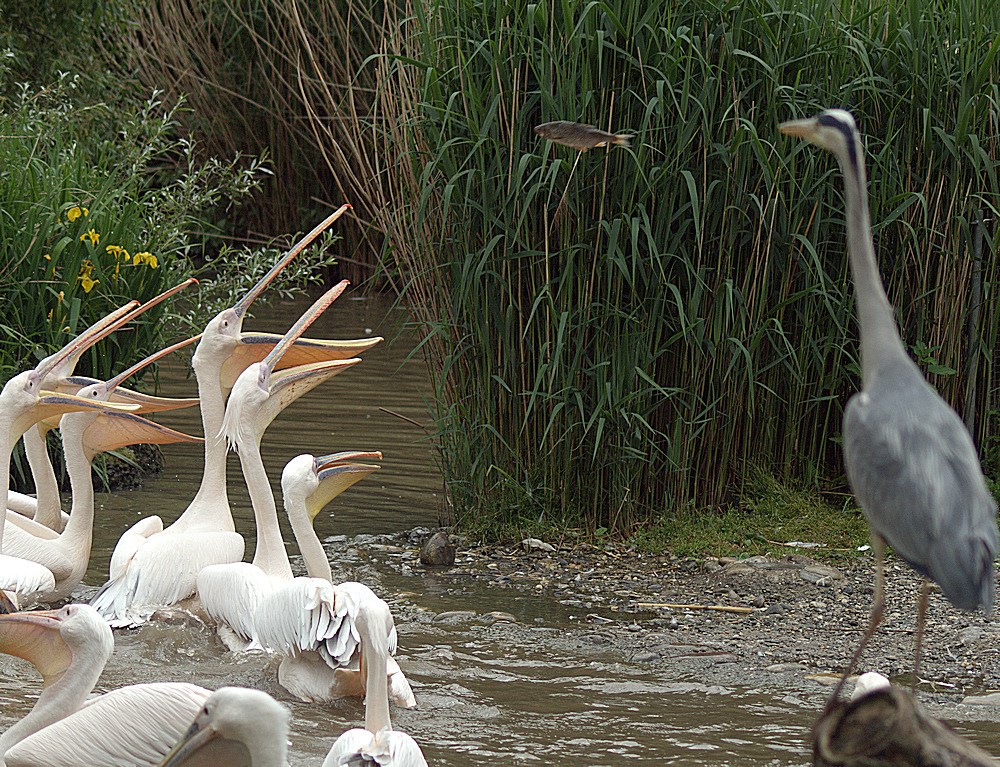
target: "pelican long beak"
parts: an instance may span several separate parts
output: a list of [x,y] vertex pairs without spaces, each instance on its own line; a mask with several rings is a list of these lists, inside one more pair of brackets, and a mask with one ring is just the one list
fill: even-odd
[[17,612],[0,615],[0,652],[18,657],[31,663],[43,677],[43,685],[47,686],[66,671],[72,660],[72,652],[60,635],[61,620],[56,610]]
[[103,413],[87,426],[84,432],[84,449],[89,461],[98,453],[130,445],[141,444],[204,443],[203,438],[186,434],[130,413],[109,412]]
[[80,358],[86,350],[131,320],[192,284],[197,284],[196,278],[189,278],[178,285],[165,291],[141,305],[136,301],[129,302],[100,320],[71,341],[58,352],[42,361],[35,369],[34,374],[41,379],[50,376],[56,379],[70,378]]
[[38,379],[51,375],[59,379],[69,376],[80,358],[85,351],[108,335],[130,319],[135,309],[140,306],[139,301],[130,301],[109,314],[84,331],[57,352],[43,360],[34,370],[34,374]]
[[267,287],[284,267],[310,244],[326,229],[352,207],[349,203],[340,207],[291,248],[245,296],[232,307],[235,313],[242,318],[252,303]]
[[307,500],[307,509],[312,520],[324,506],[354,484],[380,468],[377,464],[354,463],[366,459],[382,460],[381,451],[344,451],[315,458],[314,465],[320,483]]
[[783,122],[778,127],[779,131],[783,134],[801,138],[809,141],[817,129],[818,123],[816,118],[803,119]]
[[39,394],[37,402],[13,421],[11,437],[12,442],[19,438],[34,424],[42,421],[55,422],[65,413],[87,410],[130,412],[138,410],[139,406],[135,404],[115,403],[92,400],[79,397],[75,395],[57,393],[43,390]]
[[[311,363],[345,359],[358,356],[383,340],[381,337],[347,340],[328,340],[304,338],[300,337],[287,349],[275,366],[275,370],[279,370]],[[262,361],[277,345],[283,339],[279,334],[249,332],[241,334],[239,342],[222,367],[220,378],[224,389],[231,389],[240,373],[252,364]]]
[[218,732],[211,723],[203,724],[197,718],[179,742],[171,750],[158,767],[181,767],[189,762],[188,760],[195,758],[199,751],[220,736]]
[[289,348],[303,335],[306,330],[346,289],[349,284],[348,280],[343,280],[325,293],[304,313],[265,357],[262,361],[271,371],[275,370],[277,365]]
[[[133,412],[139,414],[154,413],[186,408],[199,404],[199,398],[167,398],[150,395],[123,387],[117,386],[112,394],[110,401],[131,404],[139,404],[139,409]],[[57,393],[75,394],[82,387],[101,382],[97,379],[81,376],[73,376],[61,380],[51,389]],[[49,428],[57,428],[58,424],[49,424]]]
[[289,368],[272,374],[270,378],[269,396],[266,402],[262,405],[261,412],[263,423],[270,424],[277,415],[293,402],[317,386],[361,361],[359,358],[343,360],[334,360]]
[[122,382],[147,366],[178,349],[185,347],[201,339],[202,333],[195,336],[173,344],[150,355],[130,367],[107,382],[108,390],[112,391],[118,387]]

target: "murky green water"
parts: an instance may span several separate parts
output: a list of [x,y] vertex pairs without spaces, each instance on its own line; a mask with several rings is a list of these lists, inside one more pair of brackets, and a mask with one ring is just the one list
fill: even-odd
[[[801,765],[810,762],[804,743],[817,711],[817,700],[760,689],[719,687],[644,666],[581,644],[579,624],[569,620],[569,609],[546,596],[453,581],[441,575],[399,567],[385,547],[354,543],[352,537],[437,525],[440,484],[423,431],[379,409],[379,405],[419,421],[426,420],[426,380],[421,360],[406,360],[409,349],[405,340],[382,344],[364,355],[366,361],[308,394],[279,417],[264,436],[264,457],[276,493],[284,462],[302,452],[324,453],[350,448],[383,450],[383,468],[341,496],[316,520],[317,531],[327,542],[335,578],[363,580],[393,606],[400,637],[398,659],[414,688],[420,708],[410,711],[393,710],[394,725],[418,739],[431,765],[539,764],[568,765]],[[228,654],[205,626],[162,623],[116,634],[116,651],[99,684],[100,691],[147,680],[191,681],[213,688],[232,683],[261,687],[293,707],[291,765],[317,765],[342,730],[362,724],[362,702],[348,699],[333,706],[308,705],[289,700],[274,680],[276,666],[260,655],[238,657]],[[98,496],[93,559],[81,596],[86,598],[106,577],[108,559],[119,534],[139,517],[158,514],[171,521],[190,502],[202,474],[200,448],[167,446],[167,471],[140,491]],[[342,299],[309,332],[318,338],[394,334],[385,302]],[[0,657],[0,728],[5,728],[31,707],[40,682],[32,669],[22,662]],[[254,547],[251,510],[236,457],[230,457],[231,498],[239,530],[246,535],[248,558]],[[196,389],[180,358],[162,369],[163,394],[188,397]],[[249,321],[247,329],[283,331],[307,305],[301,302]],[[481,619],[449,623],[433,620],[438,613],[455,610],[512,613],[518,625]],[[163,414],[162,422],[193,433],[201,433],[198,413]],[[996,738],[996,725],[981,725],[984,746]]]

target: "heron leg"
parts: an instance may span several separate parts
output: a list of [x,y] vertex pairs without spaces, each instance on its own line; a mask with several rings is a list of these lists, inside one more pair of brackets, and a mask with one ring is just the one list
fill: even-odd
[[870,615],[868,627],[841,678],[826,705],[827,710],[838,700],[843,687],[856,666],[864,650],[874,634],[884,615],[885,602],[884,585],[884,555],[886,540],[879,535],[872,532],[872,542],[876,560],[876,571],[873,603]]
[[922,650],[922,643],[925,626],[926,616],[929,600],[929,582],[927,578],[922,578],[918,601],[917,619],[916,628],[916,641],[914,665],[914,679],[911,687],[914,691],[919,681],[919,673]]

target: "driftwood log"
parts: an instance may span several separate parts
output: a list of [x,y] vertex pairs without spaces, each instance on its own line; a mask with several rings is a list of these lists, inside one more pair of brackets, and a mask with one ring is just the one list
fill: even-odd
[[999,764],[990,755],[962,738],[943,722],[930,716],[909,692],[893,686],[873,692],[853,701],[839,701],[827,707],[812,730],[813,764],[823,767],[995,767]]

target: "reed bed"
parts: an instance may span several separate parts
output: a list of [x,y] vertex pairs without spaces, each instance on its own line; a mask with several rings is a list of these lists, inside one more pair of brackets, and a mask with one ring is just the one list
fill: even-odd
[[[843,405],[858,383],[857,341],[847,264],[840,177],[830,156],[777,135],[778,122],[840,105],[855,112],[866,138],[876,244],[888,289],[908,342],[944,395],[962,412],[967,398],[978,414],[976,438],[988,439],[995,388],[996,266],[986,257],[977,328],[968,332],[973,266],[971,219],[980,208],[994,221],[997,207],[999,6],[986,0],[859,2],[852,0],[681,0],[671,3],[399,0],[364,6],[351,0],[281,0],[255,29],[258,58],[266,58],[290,111],[307,117],[290,133],[320,156],[336,190],[350,196],[382,256],[381,273],[411,309],[434,382],[434,437],[458,521],[502,531],[555,522],[626,532],[692,506],[702,509],[738,502],[751,467],[817,489],[843,489],[838,435]],[[559,118],[636,134],[632,147],[578,153],[537,138],[532,126]],[[970,359],[978,360],[973,387],[965,380]],[[984,251],[993,252],[991,224]]]
[[[589,3],[442,2],[409,5],[410,23],[388,42],[375,109],[357,122],[384,142],[377,152],[398,162],[373,179],[387,201],[375,224],[387,233],[387,261],[421,326],[435,374],[437,437],[452,498],[464,520],[502,530],[547,521],[626,531],[691,504],[701,508],[734,503],[752,466],[817,488],[843,486],[838,436],[843,404],[857,385],[857,343],[845,247],[841,182],[830,156],[779,137],[777,123],[837,104],[855,111],[866,136],[877,250],[906,337],[940,389],[961,411],[970,338],[966,329],[971,273],[970,220],[977,208],[997,212],[998,7],[988,2],[689,2],[648,4],[609,0]],[[632,148],[577,153],[536,138],[532,126],[556,118],[637,134]],[[975,355],[980,355],[976,409],[984,413],[991,402],[996,328],[995,266],[988,259]]]

